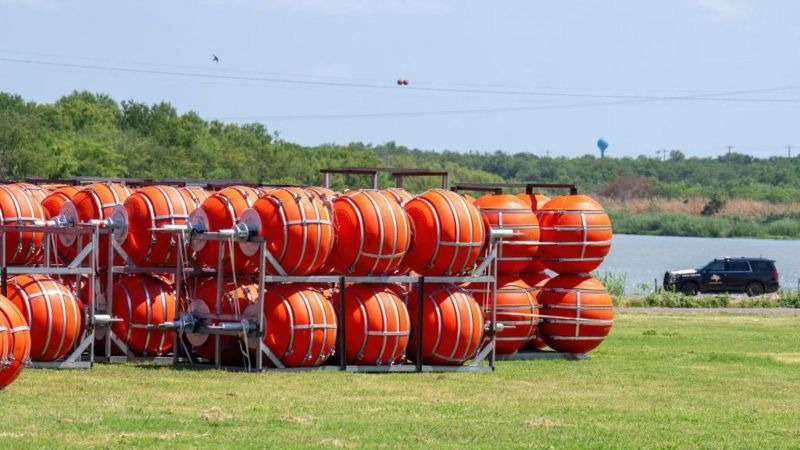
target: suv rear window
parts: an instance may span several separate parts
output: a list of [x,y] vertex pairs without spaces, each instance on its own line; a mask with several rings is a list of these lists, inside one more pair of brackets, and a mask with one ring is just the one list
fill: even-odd
[[727,261],[725,270],[731,272],[746,272],[750,271],[750,265],[745,261]]
[[753,268],[753,271],[760,272],[773,272],[774,270],[773,263],[766,261],[752,261],[751,264]]

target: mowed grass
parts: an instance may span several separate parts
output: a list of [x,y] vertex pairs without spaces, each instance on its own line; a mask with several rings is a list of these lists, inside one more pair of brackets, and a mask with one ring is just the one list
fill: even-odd
[[147,366],[98,366],[90,371],[26,370],[18,381],[0,394],[0,448],[159,446],[202,447],[442,447],[446,448],[571,447],[593,448],[690,447],[778,448],[800,446],[800,316],[715,316],[620,315],[608,340],[586,361],[499,362],[496,373],[468,374],[354,374],[333,372],[269,373],[254,374],[185,370]]

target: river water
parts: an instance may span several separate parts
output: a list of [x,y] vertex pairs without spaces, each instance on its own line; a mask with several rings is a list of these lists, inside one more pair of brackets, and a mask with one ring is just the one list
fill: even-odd
[[626,275],[626,293],[644,292],[645,288],[641,284],[648,283],[647,290],[651,290],[655,279],[660,285],[665,270],[693,268],[701,267],[714,258],[730,256],[764,257],[775,260],[782,287],[797,289],[800,278],[800,240],[780,240],[746,239],[679,237],[658,236],[622,235],[614,235],[611,251],[597,271]]

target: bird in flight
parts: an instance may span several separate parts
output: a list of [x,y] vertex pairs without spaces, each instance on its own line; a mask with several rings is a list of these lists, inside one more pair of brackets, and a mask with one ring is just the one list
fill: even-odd
[[217,55],[212,54],[212,61],[216,63],[220,62],[219,61],[219,57],[218,59]]

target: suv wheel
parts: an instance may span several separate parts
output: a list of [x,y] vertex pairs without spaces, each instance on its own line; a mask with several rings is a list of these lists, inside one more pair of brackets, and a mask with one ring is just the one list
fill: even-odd
[[760,283],[756,282],[752,282],[747,285],[745,290],[747,295],[750,297],[758,296],[764,294],[764,287]]
[[696,283],[692,282],[688,282],[681,285],[680,291],[684,294],[690,296],[696,296],[698,293],[698,286]]

